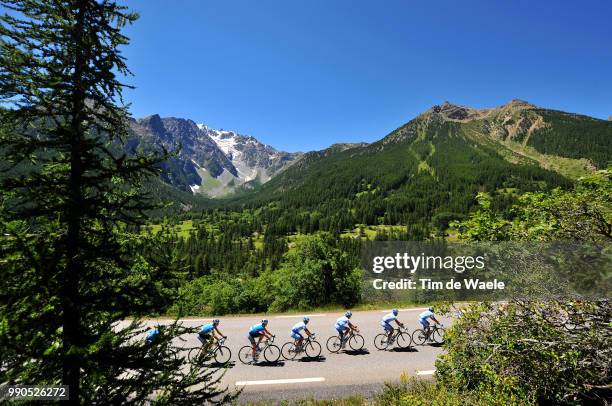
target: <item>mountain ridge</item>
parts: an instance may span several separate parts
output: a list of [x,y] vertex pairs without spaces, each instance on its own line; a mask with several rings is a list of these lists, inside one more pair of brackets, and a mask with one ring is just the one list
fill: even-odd
[[520,192],[549,190],[556,187],[569,187],[571,180],[609,165],[612,155],[612,122],[582,115],[541,108],[525,101],[515,99],[497,108],[477,109],[445,103],[432,107],[377,141],[336,150],[330,148],[317,152],[308,152],[302,159],[254,192],[235,199],[234,204],[250,206],[276,202],[292,210],[305,210],[326,213],[336,210],[339,224],[361,223],[366,224],[401,224],[418,223],[435,216],[446,219],[466,215],[476,203],[475,197],[480,191],[493,194],[495,204],[505,208]]
[[212,129],[202,124],[196,124],[193,120],[174,117],[160,117],[157,113],[143,118],[130,120],[130,148],[146,147],[151,148],[163,148],[177,153],[162,165],[162,180],[167,183],[181,190],[210,197],[217,197],[229,194],[242,189],[250,189],[269,180],[276,174],[295,161],[302,154],[279,151],[268,145],[262,143],[252,136],[241,135],[231,131]]
[[[523,100],[513,99],[503,105],[491,108],[474,108],[446,102],[431,107],[377,141],[370,143],[338,143],[321,150],[302,153],[291,153],[280,151],[258,141],[255,137],[221,129],[213,129],[204,124],[197,124],[193,120],[170,117],[163,118],[156,114],[131,121],[131,129],[138,139],[173,149],[180,144],[182,148],[177,157],[173,157],[163,167],[162,179],[167,183],[185,191],[210,197],[230,197],[237,193],[241,198],[261,188],[268,194],[275,184],[284,184],[277,190],[287,190],[302,183],[301,170],[306,178],[312,167],[325,160],[360,159],[378,154],[396,144],[408,143],[403,160],[414,162],[418,171],[437,177],[443,168],[435,168],[436,146],[441,139],[450,137],[450,143],[463,150],[470,145],[488,150],[491,160],[495,156],[513,165],[535,166],[558,173],[567,178],[582,176],[606,165],[610,159],[609,143],[612,130],[612,122],[578,114],[543,108]],[[316,171],[319,177],[334,176],[321,169]],[[274,180],[285,175],[292,181]],[[452,166],[452,156],[446,164]],[[330,180],[329,188],[335,187]]]

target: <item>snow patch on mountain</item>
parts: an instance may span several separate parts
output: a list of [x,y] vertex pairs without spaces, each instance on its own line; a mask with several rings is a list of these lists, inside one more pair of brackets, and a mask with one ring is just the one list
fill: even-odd
[[238,175],[235,179],[235,183],[239,185],[256,180],[264,183],[271,179],[272,176],[291,161],[297,157],[297,154],[290,154],[278,151],[266,144],[263,144],[253,137],[237,134],[233,131],[219,130],[212,129],[202,123],[198,127],[205,131],[210,138],[214,141],[217,146],[226,156],[230,160]]
[[236,147],[237,143],[236,135],[232,132],[216,130],[212,130],[209,135],[217,145],[231,160],[235,157],[239,157],[241,153]]
[[183,190],[214,197],[218,197],[233,193],[243,188],[250,189],[261,183],[265,183],[278,173],[294,163],[302,154],[279,151],[268,145],[262,143],[253,137],[221,129],[214,129],[203,123],[196,123],[192,120],[173,117],[161,118],[158,114],[131,121],[131,129],[138,142],[162,146],[171,151],[180,149],[178,155],[173,158],[172,165],[166,168],[165,181]]

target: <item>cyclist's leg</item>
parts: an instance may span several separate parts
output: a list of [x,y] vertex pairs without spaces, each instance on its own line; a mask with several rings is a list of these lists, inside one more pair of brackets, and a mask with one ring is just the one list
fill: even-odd
[[254,337],[250,334],[248,334],[248,338],[251,344],[252,350],[252,354],[253,358],[256,358],[256,343]]
[[428,321],[429,320],[420,320],[420,322],[425,332],[426,338],[428,339],[430,335],[430,325]]
[[345,340],[345,336],[349,335],[344,331],[347,331],[341,328],[336,328],[340,338],[340,348],[344,348]]
[[393,334],[394,330],[392,326],[390,324],[386,323],[383,326],[384,329],[387,334],[388,343],[389,341],[390,343],[393,339]]
[[209,337],[207,345],[209,349],[210,349],[214,348],[215,344],[218,344],[218,338],[217,338],[211,334]]
[[294,344],[296,347],[296,348],[300,346],[303,338],[301,334],[294,332],[293,333],[292,331],[291,336],[294,340]]

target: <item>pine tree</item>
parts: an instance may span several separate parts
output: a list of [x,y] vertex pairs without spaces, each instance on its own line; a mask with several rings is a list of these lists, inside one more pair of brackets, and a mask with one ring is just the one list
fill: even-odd
[[176,278],[165,257],[148,260],[135,252],[152,251],[153,237],[128,232],[143,222],[145,211],[154,207],[141,188],[166,156],[166,152],[126,156],[121,145],[127,133],[127,109],[122,100],[123,83],[117,77],[130,75],[119,48],[129,42],[120,30],[138,17],[114,1],[78,0],[0,0],[4,12],[0,19],[0,98],[5,104],[0,113],[0,261],[3,281],[0,287],[0,382],[31,384],[69,384],[71,404],[139,404],[152,401],[171,404],[229,399],[219,387],[216,371],[185,364],[180,352],[172,343],[173,337],[190,331],[175,323],[161,329],[160,337],[150,346],[142,341],[143,326],[138,322],[122,322],[129,316],[141,317],[166,305]]

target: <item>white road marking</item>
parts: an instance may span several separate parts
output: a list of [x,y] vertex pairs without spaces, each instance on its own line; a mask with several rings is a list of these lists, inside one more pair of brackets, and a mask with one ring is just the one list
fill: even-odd
[[238,381],[234,384],[237,386],[264,385],[281,384],[303,383],[318,382],[324,382],[326,378],[322,377],[314,377],[312,378],[307,378],[285,379],[266,380],[246,381]]
[[420,376],[427,375],[433,375],[435,372],[435,370],[426,370],[424,371],[418,371],[417,370],[416,375]]
[[[398,309],[400,312],[405,311],[415,311],[426,310],[429,308],[425,308],[425,307],[423,308],[414,308]],[[380,311],[383,313],[388,313],[392,311],[392,309],[388,309],[390,310],[386,310]]]
[[[299,318],[304,317],[300,315],[284,315],[282,316],[275,316],[274,319],[293,318]],[[305,316],[312,317],[320,317],[327,316],[327,314],[315,314],[313,315],[305,315]]]

